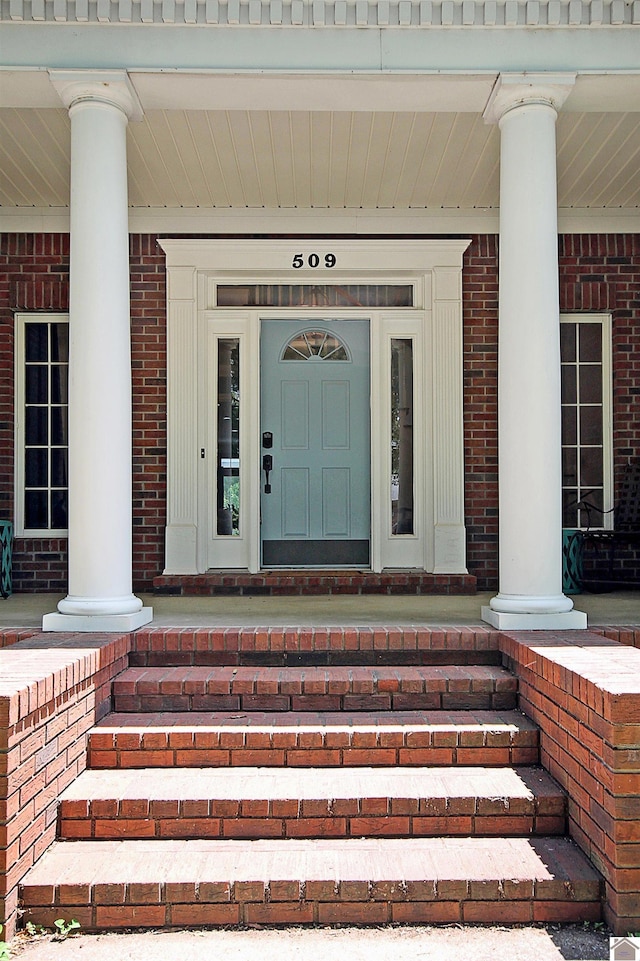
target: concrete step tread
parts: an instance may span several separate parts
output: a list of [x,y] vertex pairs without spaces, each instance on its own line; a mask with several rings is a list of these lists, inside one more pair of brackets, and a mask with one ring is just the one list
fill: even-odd
[[21,888],[25,922],[51,924],[60,916],[77,918],[86,931],[131,927],[178,927],[267,924],[500,923],[520,923],[542,921],[595,921],[601,918],[601,878],[573,842],[564,838],[432,837],[428,838],[367,838],[333,839],[76,841],[55,843],[28,873]]
[[[74,887],[80,902],[97,886],[112,885],[130,888],[137,884],[153,885],[158,901],[167,892],[162,890],[172,884],[219,882],[230,884],[258,882],[256,899],[263,900],[266,888],[272,881],[292,881],[298,884],[313,880],[329,882],[332,889],[342,882],[426,882],[460,881],[468,886],[475,881],[501,883],[530,881],[581,900],[599,896],[600,876],[573,842],[565,838],[444,838],[418,839],[328,839],[232,841],[221,840],[78,841],[73,843],[56,842],[28,873],[22,886],[26,904],[38,903],[34,889],[48,889],[49,901],[55,889]],[[97,903],[103,903],[106,892],[92,891]],[[573,892],[565,891],[565,882],[573,882]],[[399,888],[396,895],[402,900],[404,892]],[[135,899],[136,893],[129,890],[129,899]],[[474,896],[467,886],[466,896]]]
[[511,802],[544,800],[556,810],[562,810],[564,803],[562,789],[543,768],[523,767],[518,769],[481,767],[347,768],[314,769],[236,767],[232,768],[202,768],[158,770],[89,770],[82,773],[60,796],[61,804],[79,811],[82,805],[89,806],[93,801],[113,799],[119,808],[123,801],[145,799],[151,804],[172,800],[177,802],[207,799],[241,800],[256,799],[272,800],[276,799],[323,800],[362,798],[469,799],[491,801],[492,813],[499,809],[508,810]]

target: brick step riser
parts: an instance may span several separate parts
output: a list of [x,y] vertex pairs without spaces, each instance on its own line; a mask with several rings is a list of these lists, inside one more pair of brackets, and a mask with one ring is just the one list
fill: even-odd
[[594,922],[601,920],[602,909],[599,893],[579,900],[560,898],[556,883],[515,884],[514,899],[506,898],[483,882],[450,882],[439,885],[398,880],[397,882],[361,883],[366,890],[360,893],[354,889],[360,882],[337,885],[330,881],[307,882],[303,887],[297,882],[271,883],[262,895],[250,893],[253,882],[239,882],[234,885],[200,885],[196,892],[191,884],[165,885],[173,890],[156,897],[154,889],[163,885],[115,885],[96,886],[110,889],[91,896],[91,903],[79,900],[73,891],[45,906],[26,907],[22,920],[52,928],[59,917],[74,917],[88,933],[122,928],[177,928],[258,925],[328,925],[341,924],[374,925],[399,923],[420,924],[465,923],[486,924],[571,923]]
[[231,711],[254,712],[341,712],[463,710],[513,710],[517,708],[517,696],[516,692],[474,693],[435,693],[423,694],[370,694],[333,695],[329,694],[307,695],[260,694],[217,695],[213,694],[146,694],[142,695],[114,694],[113,702],[115,711],[121,713],[198,712],[227,712]]
[[426,573],[386,573],[312,570],[308,572],[290,571],[265,572],[253,574],[239,573],[235,575],[227,572],[192,575],[161,575],[153,580],[154,593],[166,596],[263,596],[332,595],[438,595],[461,594],[474,595],[477,589],[476,578],[472,575],[437,575]]
[[443,627],[425,628],[369,627],[284,627],[172,628],[148,629],[142,628],[133,634],[133,656],[138,657],[224,655],[231,658],[250,654],[309,655],[345,654],[349,656],[398,656],[431,652],[469,657],[475,654],[499,656],[499,632],[480,626],[455,628]]
[[506,746],[430,747],[411,747],[345,747],[335,748],[310,746],[260,749],[241,746],[233,748],[199,748],[194,745],[182,748],[131,747],[106,749],[92,747],[90,742],[87,767],[94,770],[143,768],[244,767],[248,766],[317,768],[324,767],[444,766],[525,766],[539,763],[539,745]]
[[347,651],[343,650],[315,651],[274,651],[192,650],[132,651],[129,656],[129,664],[133,667],[190,667],[194,666],[271,667],[324,667],[339,666],[343,667],[386,666],[501,666],[502,660],[500,652],[492,650],[425,650],[393,650],[385,651],[367,650]]
[[[191,814],[136,816],[131,812],[115,817],[90,814],[87,818],[69,817],[64,803],[59,815],[58,837],[63,840],[92,839],[107,840],[169,838],[184,839],[327,838],[475,836],[481,837],[558,836],[565,834],[566,820],[564,814],[544,815],[535,811],[520,814],[507,812],[490,814],[467,813],[470,805],[460,805],[461,813],[432,814],[406,813],[420,806],[405,799],[395,799],[383,807],[388,814],[355,800],[334,803],[334,813],[327,813],[326,804],[321,814],[315,806],[292,801],[273,802],[264,804],[235,802],[211,805],[212,812],[201,817]],[[248,808],[248,812],[239,816],[233,813],[233,808]],[[273,809],[261,817],[260,807]]]

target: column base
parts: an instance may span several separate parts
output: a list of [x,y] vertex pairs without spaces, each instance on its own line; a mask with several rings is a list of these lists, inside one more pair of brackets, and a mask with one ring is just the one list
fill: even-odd
[[587,617],[586,613],[574,610],[563,612],[537,613],[508,613],[496,611],[488,606],[482,606],[481,611],[482,620],[501,630],[564,630],[587,629]]
[[83,633],[127,633],[149,623],[153,618],[153,608],[144,606],[141,610],[127,614],[103,614],[95,615],[63,614],[56,612],[47,614],[43,616],[42,630],[46,632]]

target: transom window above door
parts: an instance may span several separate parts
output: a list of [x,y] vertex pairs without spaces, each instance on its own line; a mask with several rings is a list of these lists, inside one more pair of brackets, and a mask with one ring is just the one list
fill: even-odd
[[346,347],[335,335],[329,332],[320,330],[307,330],[296,334],[287,344],[283,351],[281,359],[287,361],[327,360],[336,361],[348,361],[349,357]]

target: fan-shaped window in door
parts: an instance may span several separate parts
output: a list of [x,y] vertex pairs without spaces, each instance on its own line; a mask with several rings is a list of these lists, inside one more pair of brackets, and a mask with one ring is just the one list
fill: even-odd
[[321,361],[325,360],[338,361],[348,361],[349,357],[346,347],[335,335],[329,332],[320,330],[306,330],[295,335],[287,344],[282,354],[282,361],[305,361],[310,360]]

